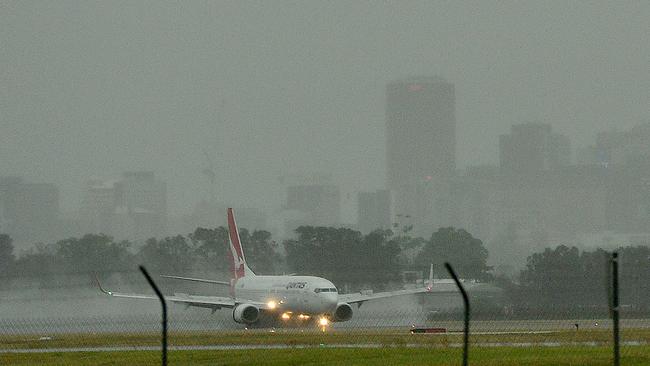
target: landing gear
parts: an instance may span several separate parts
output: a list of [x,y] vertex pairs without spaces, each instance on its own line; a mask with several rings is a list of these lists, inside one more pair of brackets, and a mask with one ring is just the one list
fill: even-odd
[[276,313],[262,312],[256,322],[247,325],[247,328],[252,329],[277,328],[302,328],[306,330],[309,329],[319,329],[323,330],[330,327],[331,323],[328,317],[321,315],[312,315],[289,313]]

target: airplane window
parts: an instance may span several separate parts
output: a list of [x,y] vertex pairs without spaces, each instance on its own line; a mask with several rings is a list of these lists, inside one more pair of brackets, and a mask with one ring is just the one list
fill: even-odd
[[314,292],[318,293],[323,292],[337,292],[337,289],[335,288],[318,288],[314,289]]
[[314,291],[315,293],[326,292],[337,292],[337,289],[335,288],[315,288]]

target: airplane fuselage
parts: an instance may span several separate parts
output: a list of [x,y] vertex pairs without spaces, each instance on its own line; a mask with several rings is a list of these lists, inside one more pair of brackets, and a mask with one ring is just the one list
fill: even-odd
[[323,278],[311,276],[258,276],[250,277],[246,276],[238,279],[234,285],[235,297],[262,302],[271,305],[272,310],[280,314],[287,313],[297,315],[301,314],[313,316],[317,315],[332,314],[336,309],[338,302],[338,293],[333,283]]

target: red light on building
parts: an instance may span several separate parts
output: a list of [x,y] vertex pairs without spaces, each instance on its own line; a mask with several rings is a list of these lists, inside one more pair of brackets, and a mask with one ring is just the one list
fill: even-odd
[[426,181],[430,181],[434,178],[430,175],[429,175],[425,177]]
[[423,86],[419,84],[412,84],[408,86],[408,90],[412,92],[416,92],[421,91],[423,90]]

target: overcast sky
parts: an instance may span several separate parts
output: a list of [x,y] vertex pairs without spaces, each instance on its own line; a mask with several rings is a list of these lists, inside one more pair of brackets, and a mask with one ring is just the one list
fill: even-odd
[[32,180],[58,183],[65,211],[78,209],[83,183],[92,177],[111,178],[126,170],[153,170],[168,183],[170,213],[185,213],[206,194],[204,150],[214,156],[223,199],[236,207],[249,206],[272,207],[278,203],[279,175],[313,172],[330,173],[346,192],[382,188],[385,182],[384,98],[386,81],[412,75],[438,75],[456,84],[458,155],[459,166],[497,162],[498,134],[507,133],[511,124],[534,121],[551,123],[554,129],[571,137],[574,147],[591,144],[597,131],[615,127],[626,128],[650,120],[650,1],[611,2],[547,1],[514,2],[398,1],[387,3],[355,1],[162,2],[8,1],[0,2],[0,175],[20,175]]

